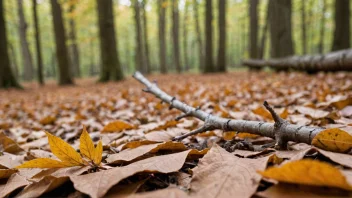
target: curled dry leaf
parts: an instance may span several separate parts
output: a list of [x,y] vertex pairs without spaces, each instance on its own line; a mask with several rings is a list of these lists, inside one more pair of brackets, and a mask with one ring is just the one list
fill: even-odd
[[332,129],[327,129],[317,134],[312,141],[312,145],[313,145],[322,149],[330,151],[344,153],[350,151],[352,147],[352,136],[347,132],[337,128],[330,128]]
[[21,187],[28,185],[29,183],[26,178],[16,173],[17,174],[13,174],[8,180],[6,184],[0,185],[0,195],[3,197],[5,197],[12,192]]
[[99,141],[97,146],[95,147],[93,142],[88,133],[85,127],[83,127],[83,131],[80,137],[80,153],[85,157],[89,159],[95,163],[93,164],[99,165],[102,159],[102,153],[103,149],[102,148],[102,144],[101,140]]
[[7,178],[8,178],[13,174],[17,172],[17,170],[15,169],[0,169],[0,179]]
[[124,130],[128,130],[133,129],[136,127],[126,122],[121,120],[116,120],[118,121],[114,121],[109,123],[105,126],[104,127],[101,132],[103,133],[107,133],[120,132]]
[[22,151],[24,150],[13,140],[4,134],[4,132],[0,132],[0,151],[9,153],[16,154]]
[[285,182],[290,183],[310,185],[317,186],[323,186],[334,187],[352,191],[352,186],[347,181],[345,176],[341,172],[341,171],[328,163],[315,160],[303,159],[304,160],[295,161],[287,163],[279,167],[273,167],[268,169],[264,171],[258,171],[262,176],[268,178],[276,180],[280,182]]

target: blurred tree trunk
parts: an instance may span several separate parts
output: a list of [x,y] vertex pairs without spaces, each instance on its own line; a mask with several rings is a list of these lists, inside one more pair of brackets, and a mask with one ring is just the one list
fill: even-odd
[[199,59],[199,69],[200,71],[204,71],[204,48],[202,39],[201,35],[202,35],[199,21],[198,8],[198,0],[193,0],[194,11],[195,25],[196,30],[198,47]]
[[58,1],[59,0],[51,0],[51,9],[52,9],[54,32],[55,36],[56,52],[58,64],[59,76],[59,85],[64,85],[73,84],[73,81],[71,77],[70,69],[70,65],[68,53],[66,43],[66,36],[64,27],[63,22],[61,6]]
[[90,59],[90,63],[89,74],[90,76],[94,76],[96,74],[95,69],[95,57],[94,44],[92,40],[90,43],[90,53],[91,51]]
[[206,0],[205,22],[205,30],[206,28],[205,35],[206,39],[205,43],[206,47],[205,56],[205,65],[204,72],[207,73],[211,72],[215,72],[215,70],[213,64],[213,46],[212,41],[213,43],[212,26],[212,0]]
[[335,0],[335,15],[334,19],[335,23],[334,35],[333,40],[332,51],[340,50],[342,49],[346,49],[350,47],[350,32],[351,34],[350,27],[350,0]]
[[301,1],[301,23],[302,39],[302,48],[303,54],[307,54],[307,42],[306,25],[306,17],[305,13],[306,7],[305,9],[306,1]]
[[120,65],[118,52],[117,47],[116,33],[115,32],[114,21],[113,4],[112,0],[96,0],[97,4],[98,14],[99,27],[100,49],[101,59],[102,57],[101,63],[102,65],[100,73],[101,73],[99,81],[104,82],[111,80],[119,81],[123,79],[123,74],[122,69]]
[[15,50],[12,44],[10,43],[8,43],[9,50],[11,54],[9,59],[11,63],[13,69],[13,73],[15,78],[18,79],[19,77],[18,65]]
[[70,30],[69,34],[70,46],[69,45],[70,51],[71,68],[71,72],[75,77],[79,77],[81,76],[80,71],[80,58],[79,51],[77,43],[76,34],[76,26],[74,18],[74,14],[71,14],[75,12],[75,8],[77,1],[72,1],[69,8],[69,12],[71,15],[69,18],[69,24]]
[[218,19],[219,29],[219,37],[218,56],[218,63],[217,67],[219,72],[226,72],[226,0],[218,0],[218,10],[219,15]]
[[134,11],[135,15],[134,16],[135,20],[136,34],[136,58],[135,56],[136,62],[136,69],[143,73],[146,73],[146,67],[143,56],[144,56],[143,40],[142,35],[141,19],[140,10],[140,5],[139,0],[133,0]]
[[165,31],[166,21],[165,17],[166,13],[167,0],[158,0],[158,21],[159,29],[158,27],[159,43],[159,56],[160,68],[160,72],[164,74],[167,73],[166,60],[166,42]]
[[257,44],[258,36],[258,8],[257,10],[258,4],[258,0],[250,0],[249,3],[249,8],[250,26],[250,37],[249,41],[250,45],[249,44],[250,50],[250,58],[254,59],[258,58],[257,51],[258,53],[258,42]]
[[292,4],[291,0],[269,0],[269,7],[270,13],[269,18],[271,45],[271,57],[273,58],[289,56],[294,54],[292,35],[292,21],[291,17],[292,8]]
[[179,38],[179,19],[178,0],[172,0],[172,20],[173,18],[172,29],[173,47],[173,51],[174,63],[176,68],[176,72],[181,73],[182,68],[181,67],[180,57]]
[[56,67],[57,62],[56,53],[54,50],[51,55],[51,63],[52,69],[50,73],[51,75],[49,76],[56,78],[57,74],[56,71],[57,65]]
[[36,52],[37,58],[37,75],[38,81],[40,85],[44,85],[43,70],[43,66],[41,49],[40,34],[39,24],[37,12],[37,4],[36,0],[32,0],[33,15],[35,31]]
[[327,8],[326,4],[326,0],[322,0],[322,7],[323,5],[322,10],[321,18],[320,31],[320,38],[319,45],[318,49],[320,54],[322,54],[324,51],[324,44],[325,28],[325,24],[326,18],[325,20],[326,6]]
[[142,4],[143,16],[143,24],[144,48],[144,52],[145,52],[144,56],[145,60],[144,59],[146,69],[146,73],[150,73],[151,72],[150,57],[149,49],[148,34],[147,18],[147,14],[146,9],[147,0],[143,0]]
[[25,80],[29,81],[33,79],[34,73],[33,62],[32,57],[30,53],[29,47],[27,39],[27,28],[28,26],[25,19],[23,8],[23,0],[17,0],[18,6],[19,26],[19,33],[21,46],[21,50],[23,59],[24,71],[24,80]]
[[268,30],[267,31],[268,27],[269,19],[270,12],[269,7],[267,4],[266,15],[265,22],[262,30],[262,34],[261,41],[259,49],[258,56],[259,59],[263,59],[264,57],[265,47]]
[[0,88],[16,87],[20,87],[12,72],[9,59],[7,42],[6,27],[4,15],[5,11],[3,5],[3,0],[0,0]]
[[187,27],[188,23],[188,8],[189,4],[186,0],[185,5],[184,11],[183,26],[183,43],[184,61],[184,65],[185,71],[189,71],[190,68],[189,67],[188,52],[188,28]]

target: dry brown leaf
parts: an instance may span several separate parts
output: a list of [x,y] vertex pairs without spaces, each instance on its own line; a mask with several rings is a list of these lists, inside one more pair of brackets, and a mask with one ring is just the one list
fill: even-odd
[[326,111],[318,110],[320,109],[315,109],[308,107],[300,106],[296,106],[295,109],[300,113],[308,116],[314,119],[320,119],[328,116],[330,113]]
[[103,197],[107,193],[110,188],[120,182],[121,180],[133,175],[136,173],[145,171],[149,172],[153,172],[168,173],[178,171],[183,165],[187,157],[193,150],[188,150],[183,152],[167,155],[165,155],[148,158],[123,167],[118,167],[103,171],[80,176],[74,176],[70,177],[76,189],[94,198]]
[[17,166],[23,163],[25,158],[25,156],[23,155],[14,155],[7,153],[3,153],[2,157],[1,155],[0,158],[0,168],[7,169],[15,168]]
[[43,118],[39,121],[40,124],[45,125],[54,124],[56,120],[56,118],[52,116],[47,116]]
[[103,133],[107,133],[120,132],[124,130],[136,129],[134,128],[136,127],[126,122],[121,120],[118,120],[116,121],[108,123],[106,126],[105,125],[101,132]]
[[166,198],[164,197],[173,198],[182,198],[189,197],[187,193],[186,192],[181,190],[177,188],[167,188],[165,189],[148,192],[142,193],[138,193],[130,196],[130,198]]
[[4,152],[13,153],[11,154],[16,154],[24,150],[15,142],[15,141],[8,137],[2,132],[0,132],[0,151]]
[[332,128],[330,129],[326,129],[320,132],[316,135],[312,141],[312,145],[313,145],[322,149],[330,151],[344,153],[350,151],[352,147],[352,136],[348,133],[347,132],[337,128]]
[[286,182],[290,183],[310,185],[317,186],[323,186],[334,187],[352,191],[352,186],[347,182],[346,177],[342,174],[340,170],[329,164],[325,162],[317,161],[318,160],[302,159],[304,160],[295,161],[287,163],[279,167],[272,167],[264,171],[257,171],[264,177],[276,180],[280,182]]
[[17,170],[15,169],[0,169],[0,179],[7,178],[8,178],[13,174],[17,172]]
[[255,192],[262,177],[255,172],[257,170],[265,170],[269,158],[265,157],[256,159],[239,158],[228,152],[222,148],[216,145],[214,145],[211,149],[200,161],[197,167],[193,169],[193,175],[191,183],[191,195],[202,197],[230,197],[234,195],[241,197],[251,197]]
[[114,198],[125,198],[133,196],[144,183],[145,183],[146,179],[130,184],[120,185],[118,184],[111,188],[105,196],[105,197]]
[[12,192],[21,187],[28,185],[29,183],[26,178],[16,173],[17,174],[13,174],[8,180],[6,184],[0,185],[0,193],[1,197],[5,197]]

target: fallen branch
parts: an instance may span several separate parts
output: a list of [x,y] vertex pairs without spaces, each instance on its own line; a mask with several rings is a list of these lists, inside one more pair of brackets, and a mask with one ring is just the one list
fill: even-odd
[[197,108],[192,107],[184,103],[169,95],[160,89],[155,82],[152,83],[139,72],[138,71],[132,76],[137,80],[146,86],[146,88],[142,90],[154,95],[170,105],[170,108],[176,108],[184,113],[176,119],[181,119],[185,117],[195,117],[205,122],[204,125],[197,129],[186,134],[174,138],[174,140],[181,140],[189,136],[215,129],[222,129],[224,132],[229,131],[245,132],[275,139],[276,143],[275,147],[283,149],[286,148],[287,142],[290,141],[311,144],[312,139],[324,128],[304,126],[292,124],[285,120],[279,117],[269,105],[266,101],[264,105],[271,114],[275,122],[276,123],[261,122],[257,121],[237,120],[229,119],[216,116],[205,112]]
[[244,60],[243,64],[252,68],[261,68],[267,66],[280,70],[291,69],[298,70],[302,70],[310,72],[325,71],[352,71],[352,49],[348,49],[346,50],[342,50],[329,53],[322,55],[314,55],[294,56],[282,58],[264,60],[258,59],[252,59]]

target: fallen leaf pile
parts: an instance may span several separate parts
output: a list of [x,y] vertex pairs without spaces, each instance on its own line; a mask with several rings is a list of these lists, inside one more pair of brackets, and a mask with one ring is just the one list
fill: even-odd
[[119,83],[98,84],[92,79],[79,80],[78,85],[70,87],[60,87],[50,84],[40,88],[28,83],[24,91],[12,90],[0,90],[0,197],[81,197],[87,195],[94,198],[108,197],[283,197],[288,195],[295,197],[331,196],[335,197],[352,196],[352,75],[348,73],[334,73],[309,75],[301,73],[285,73],[251,72],[240,71],[235,73],[208,75],[179,75],[149,76],[148,79],[157,81],[159,87],[167,93],[192,106],[199,107],[204,111],[226,118],[273,122],[271,115],[262,105],[265,99],[281,117],[294,124],[324,127],[326,129],[314,138],[311,145],[301,143],[289,142],[287,150],[274,150],[274,140],[242,131],[228,131],[214,130],[188,137],[180,142],[171,141],[173,137],[184,134],[201,126],[203,122],[191,117],[175,121],[180,112],[176,109],[171,109],[154,96],[142,91],[143,86],[131,77]]

